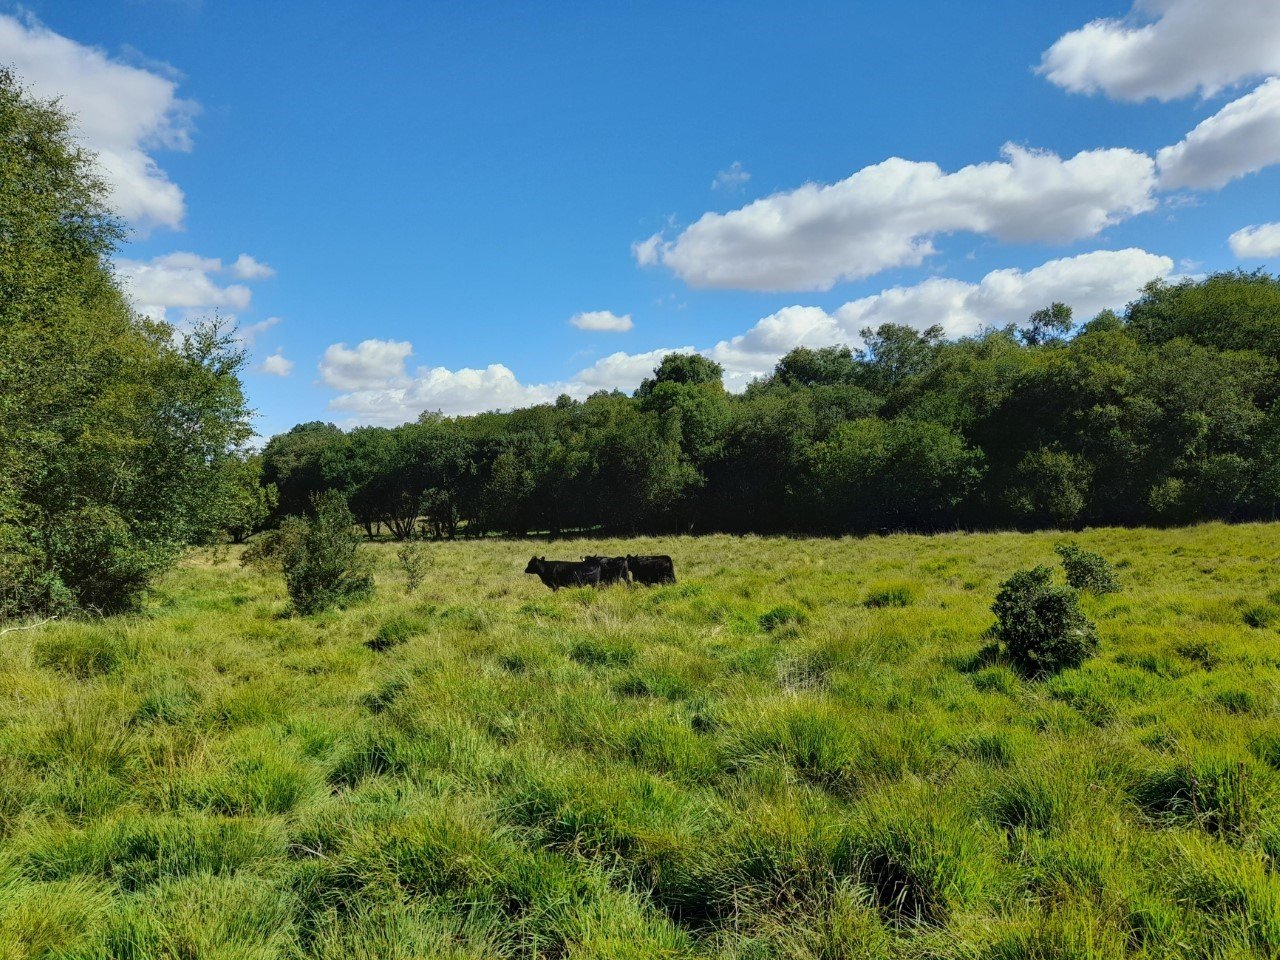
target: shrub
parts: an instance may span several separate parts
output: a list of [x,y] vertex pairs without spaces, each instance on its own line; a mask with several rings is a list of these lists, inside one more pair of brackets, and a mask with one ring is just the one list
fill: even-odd
[[412,594],[420,587],[425,578],[426,572],[431,564],[431,558],[427,552],[424,543],[418,539],[409,539],[397,550],[397,558],[406,579],[406,592]]
[[1112,565],[1101,555],[1082,549],[1072,544],[1057,544],[1054,549],[1061,559],[1068,583],[1073,589],[1100,594],[1118,592],[1120,587]]
[[332,490],[313,498],[314,515],[308,519],[290,518],[281,527],[281,561],[287,588],[296,611],[305,615],[319,612],[350,599],[371,594],[374,583],[358,554],[360,539],[354,528],[354,519],[342,493]]
[[1096,652],[1098,644],[1095,626],[1079,609],[1076,595],[1071,589],[1051,585],[1051,569],[1041,566],[1030,570],[1019,571],[1003,583],[992,607],[997,619],[994,632],[1012,663],[1026,675],[1033,676],[1054,673],[1066,668],[1077,667]]

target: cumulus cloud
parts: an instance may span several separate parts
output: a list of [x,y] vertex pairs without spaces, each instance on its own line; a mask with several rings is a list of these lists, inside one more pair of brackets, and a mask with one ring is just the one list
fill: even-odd
[[1161,189],[1217,189],[1238,178],[1280,162],[1280,78],[1271,78],[1252,92],[1230,103],[1201,123],[1178,144],[1161,149],[1157,155]]
[[661,262],[692,286],[757,290],[827,290],[839,281],[865,278],[888,268],[918,265],[934,252],[933,239],[939,234],[962,231],[987,235],[1008,242],[1066,242],[1097,234],[1109,225],[1154,207],[1155,165],[1151,157],[1125,148],[1084,151],[1069,159],[1009,144],[1003,150],[1004,161],[971,165],[947,174],[937,164],[893,158],[863,169],[833,185],[809,184],[759,200],[726,214],[708,212],[670,242],[658,234],[632,245],[634,257],[642,265]]
[[740,161],[734,161],[727,169],[718,171],[711,184],[713,190],[723,189],[728,190],[740,189],[751,177],[750,173],[744,169]]
[[180,228],[184,213],[184,196],[151,155],[155,150],[190,150],[196,104],[177,97],[177,85],[171,74],[124,63],[49,30],[35,19],[0,15],[0,63],[6,63],[41,98],[60,98],[64,108],[74,115],[77,139],[98,155],[99,165],[111,189],[111,202],[117,213],[143,232],[155,226]]
[[1056,85],[1076,93],[1102,93],[1117,100],[1140,101],[1150,98],[1166,101],[1198,92],[1207,97],[1242,81],[1280,73],[1280,5],[1273,0],[1137,0],[1127,19],[1099,19],[1061,37],[1043,56],[1039,71]]
[[334,409],[349,413],[352,422],[393,424],[412,420],[425,409],[461,414],[553,401],[560,393],[580,398],[600,390],[634,390],[669,352],[700,352],[724,366],[727,388],[740,391],[754,378],[768,374],[779,358],[797,346],[817,347],[861,343],[860,330],[886,323],[903,323],[920,329],[940,323],[951,337],[971,333],[982,327],[1024,321],[1031,312],[1054,301],[1068,302],[1083,319],[1107,307],[1123,307],[1149,280],[1171,274],[1173,261],[1138,249],[1095,252],[1051,261],[1029,270],[1006,269],[991,272],[976,283],[939,278],[854,300],[831,312],[812,306],[792,305],[761,319],[744,333],[700,350],[692,346],[607,355],[563,382],[524,384],[501,363],[478,369],[420,368],[411,376],[404,365],[413,348],[406,342],[370,340],[353,349],[337,343],[326,351],[321,367],[325,383],[344,392],[330,403]]
[[661,348],[640,353],[617,352],[600,359],[590,366],[578,372],[568,384],[562,385],[562,392],[567,392],[572,396],[583,396],[601,390],[634,390],[644,378],[650,376],[663,357],[676,352],[697,352],[693,346],[677,348]]
[[411,342],[374,339],[366,339],[353,349],[342,343],[333,344],[327,348],[320,362],[320,370],[324,383],[338,390],[351,391],[402,387],[409,383],[404,363],[413,350]]
[[1000,326],[1025,320],[1032,311],[1058,300],[1070,304],[1078,318],[1085,319],[1105,308],[1123,307],[1149,280],[1170,275],[1174,266],[1172,259],[1134,248],[1117,251],[1098,251],[1068,258],[1055,259],[1031,270],[1006,269],[990,272],[976,284],[935,277],[913,286],[895,288],[845,304],[835,313],[842,329],[849,333],[888,322],[922,327],[940,323],[949,337],[972,334],[984,326]]
[[247,254],[242,253],[229,267],[230,271],[236,278],[247,281],[269,279],[276,275],[275,269],[266,264],[259,261]]
[[184,308],[187,313],[220,309],[241,310],[250,305],[251,290],[242,284],[219,285],[213,276],[224,271],[220,259],[203,257],[189,252],[175,252],[144,261],[121,258],[115,261],[117,276],[139,312],[154,319],[167,321],[169,308]]
[[274,353],[266,357],[258,368],[262,373],[282,377],[290,376],[295,363],[283,356],[282,347]]
[[590,331],[611,332],[626,332],[633,328],[631,314],[617,315],[609,311],[591,311],[581,312],[571,317],[569,322],[577,328]]
[[1280,223],[1273,222],[1244,228],[1232,234],[1229,239],[1230,246],[1236,257],[1251,259],[1265,259],[1280,257]]

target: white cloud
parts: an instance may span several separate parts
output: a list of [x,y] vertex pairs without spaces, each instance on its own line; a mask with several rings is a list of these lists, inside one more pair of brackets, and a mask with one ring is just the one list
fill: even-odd
[[744,169],[740,161],[734,161],[727,169],[718,171],[711,184],[713,190],[723,189],[732,190],[741,188],[751,177],[750,173]]
[[295,363],[283,356],[282,347],[264,359],[259,368],[262,373],[282,377],[290,376]]
[[266,264],[259,261],[247,254],[242,253],[230,266],[230,272],[237,278],[243,280],[260,280],[272,278],[276,275],[275,269]]
[[939,234],[960,231],[985,234],[1007,242],[1070,241],[1093,235],[1115,222],[1153,208],[1154,160],[1127,148],[1085,151],[1070,159],[1009,144],[1003,150],[1004,161],[972,165],[947,174],[936,164],[893,158],[863,169],[834,185],[807,184],[795,190],[767,197],[725,214],[708,212],[668,243],[659,234],[632,245],[639,264],[663,263],[692,286],[758,290],[825,290],[842,280],[861,279],[891,267],[916,266],[934,252],[933,238]]
[[50,30],[31,17],[17,18],[0,14],[0,63],[6,63],[40,97],[61,99],[63,107],[75,116],[76,136],[99,156],[99,164],[112,190],[112,203],[117,213],[142,231],[157,226],[180,228],[184,213],[184,194],[167,176],[151,155],[157,149],[189,151],[196,105],[177,96],[177,84],[170,76],[112,59],[100,50],[77,43]]
[[221,309],[242,310],[250,304],[251,290],[242,284],[219,285],[212,276],[224,270],[220,259],[203,257],[189,252],[175,252],[144,261],[121,258],[115,261],[117,275],[138,311],[156,320],[166,320],[169,308],[184,308],[188,313]]
[[617,315],[609,311],[588,311],[575,314],[569,321],[572,325],[580,329],[591,331],[612,332],[626,332],[633,328],[631,314]]
[[1240,258],[1265,259],[1280,257],[1280,223],[1273,222],[1244,228],[1232,234],[1228,240],[1235,256]]
[[1161,149],[1157,155],[1161,189],[1217,189],[1238,178],[1280,162],[1280,78],[1271,78],[1252,92],[1228,104],[1217,113],[1201,123],[1178,144]]
[[351,415],[351,422],[395,424],[411,420],[426,409],[461,414],[549,402],[561,394],[581,398],[599,390],[634,390],[669,352],[700,352],[724,366],[726,387],[741,391],[753,378],[768,374],[781,356],[797,346],[859,345],[861,328],[899,322],[922,329],[938,322],[952,336],[971,333],[983,326],[1024,321],[1031,312],[1054,301],[1068,302],[1082,320],[1107,307],[1123,307],[1149,280],[1171,274],[1173,261],[1138,249],[1095,252],[1051,261],[1029,270],[994,270],[977,283],[937,278],[852,301],[830,313],[818,307],[792,305],[762,319],[744,333],[701,350],[691,346],[607,355],[562,383],[524,384],[502,363],[479,369],[420,368],[410,377],[404,365],[413,348],[406,342],[370,340],[353,349],[338,343],[328,349],[320,367],[326,383],[342,392],[330,405]]
[[238,327],[237,332],[238,339],[247,346],[252,346],[258,336],[282,322],[280,317],[273,316],[249,325]]
[[1136,0],[1128,19],[1099,19],[1061,37],[1044,55],[1039,70],[1054,84],[1076,93],[1102,93],[1117,100],[1140,101],[1150,98],[1166,101],[1198,92],[1207,97],[1241,81],[1280,73],[1280,5],[1274,0]]
[[342,343],[333,344],[327,348],[320,362],[320,370],[323,380],[328,386],[345,391],[356,391],[405,386],[408,382],[404,363],[413,350],[411,342],[367,339],[353,349]]
[[659,263],[663,238],[661,233],[655,233],[644,240],[633,242],[631,246],[632,254],[640,266],[649,266]]
[[697,352],[693,346],[679,348],[661,348],[641,353],[632,354],[617,352],[602,358],[589,367],[579,371],[565,389],[570,395],[581,396],[601,390],[634,390],[644,378],[650,376],[663,357],[673,352]]
[[1077,319],[1085,320],[1105,308],[1123,307],[1149,280],[1170,275],[1174,261],[1136,248],[1117,251],[1100,251],[1050,261],[1030,270],[1005,269],[990,272],[975,284],[935,277],[913,286],[895,288],[845,304],[835,313],[842,328],[849,334],[885,323],[906,324],[920,328],[939,323],[950,337],[972,334],[984,326],[1000,326],[1025,320],[1032,311],[1059,300],[1073,307]]
[[420,368],[415,377],[393,377],[381,386],[370,381],[358,389],[353,389],[331,400],[330,407],[350,414],[352,422],[393,425],[413,420],[423,411],[440,411],[448,415],[466,414],[496,409],[507,409],[552,401],[562,391],[553,385],[522,385],[509,368],[501,364],[492,364],[483,369]]

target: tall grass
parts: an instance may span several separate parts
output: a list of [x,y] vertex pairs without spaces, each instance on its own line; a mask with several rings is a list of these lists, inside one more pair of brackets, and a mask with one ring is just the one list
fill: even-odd
[[324,958],[1002,958],[1239,957],[1280,955],[1280,622],[1268,612],[1277,602],[1280,525],[1203,526],[1181,531],[1088,530],[1072,540],[1124,569],[1123,592],[1082,597],[1102,641],[1097,658],[1046,680],[1020,676],[987,647],[992,595],[1011,571],[1053,561],[1054,536],[1000,534],[824,540],[713,537],[556,544],[545,553],[671,553],[682,582],[654,589],[546,590],[522,573],[527,543],[428,543],[431,575],[409,594],[393,546],[369,547],[378,589],[373,599],[311,618],[291,617],[280,581],[210,553],[192,554],[136,617],[101,623],[62,623],[9,635],[0,670],[0,960],[23,958]]

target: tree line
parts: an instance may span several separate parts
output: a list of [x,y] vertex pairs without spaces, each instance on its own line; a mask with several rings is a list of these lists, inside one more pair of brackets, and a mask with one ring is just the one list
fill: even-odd
[[1028,528],[1275,518],[1280,501],[1280,280],[1263,272],[1234,271],[1175,283],[1154,281],[1120,314],[1108,311],[1077,325],[1068,306],[1056,302],[1018,324],[948,340],[940,329],[888,324],[862,333],[862,347],[796,348],[740,395],[725,391],[719,365],[697,354],[669,354],[631,396],[615,391],[507,412],[449,418],[429,412],[403,427],[342,430],[330,423],[308,422],[269,440],[260,458],[261,481],[277,517],[301,513],[320,491],[340,490],[365,532],[395,537],[607,533],[731,532],[840,534],[956,528]]

